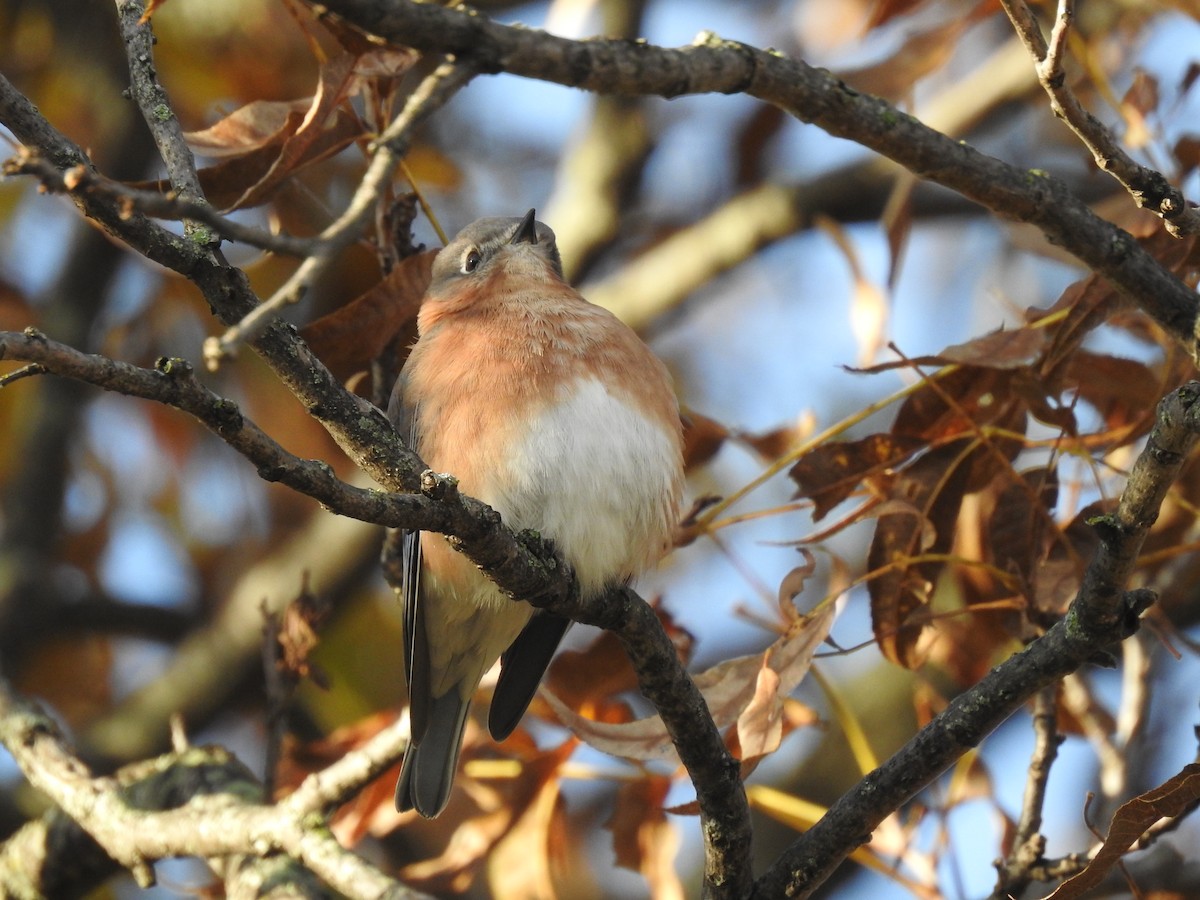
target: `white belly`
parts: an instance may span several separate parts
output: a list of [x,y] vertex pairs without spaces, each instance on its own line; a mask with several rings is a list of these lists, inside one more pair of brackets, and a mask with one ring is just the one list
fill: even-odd
[[674,435],[649,421],[633,403],[609,393],[598,380],[581,380],[573,393],[541,414],[510,455],[494,504],[511,528],[535,530],[552,541],[577,574],[583,592],[591,593],[638,573],[662,553],[676,514],[679,449]]

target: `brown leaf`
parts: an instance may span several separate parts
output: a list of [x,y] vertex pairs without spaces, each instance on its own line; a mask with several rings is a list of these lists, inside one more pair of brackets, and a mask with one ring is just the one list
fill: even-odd
[[917,81],[945,65],[957,47],[959,38],[971,20],[970,16],[956,17],[944,23],[913,34],[889,57],[871,65],[838,73],[839,77],[856,90],[895,101],[910,96]]
[[1126,121],[1127,128],[1124,140],[1132,148],[1143,148],[1152,138],[1152,133],[1147,121],[1148,115],[1156,110],[1159,104],[1159,92],[1157,79],[1147,71],[1139,67],[1135,67],[1133,81],[1121,102],[1121,111]]
[[[547,816],[553,817],[558,800],[557,774],[577,744],[569,739],[557,748],[523,755],[516,777],[499,779],[476,778],[472,773],[471,759],[466,761],[457,779],[458,787],[449,807],[436,821],[412,821],[409,827],[413,832],[443,829],[447,825],[454,826],[453,835],[439,843],[446,848],[438,857],[410,864],[400,870],[400,876],[408,885],[439,893],[465,891],[483,867],[488,867],[493,893],[504,876],[504,870],[496,868],[498,859],[513,867],[514,883],[532,876],[534,884],[538,881],[550,847],[539,835]],[[501,855],[496,850],[515,829],[524,834],[526,859],[522,861],[513,854],[513,844]]]
[[94,721],[113,703],[111,677],[114,656],[113,647],[107,637],[91,635],[73,636],[52,637],[38,643],[23,664],[16,687],[23,693],[40,697],[52,706],[73,729]]
[[905,170],[897,175],[880,220],[886,234],[889,251],[889,264],[886,285],[889,292],[894,291],[901,269],[901,264],[913,223],[913,194],[920,180]]
[[553,755],[540,763],[537,790],[517,820],[487,856],[486,862],[493,896],[498,900],[554,900],[553,863],[566,855],[568,838],[557,770],[566,759],[565,755]]
[[833,442],[821,445],[800,458],[789,472],[789,476],[798,484],[797,497],[810,497],[814,502],[813,520],[818,521],[850,495],[865,479],[901,464],[926,443],[922,437],[885,434],[874,434],[855,441]]
[[687,471],[708,462],[716,455],[730,435],[730,431],[717,421],[697,412],[689,410],[683,415],[684,429],[684,464]]
[[771,104],[759,104],[735,135],[734,156],[736,163],[736,183],[739,188],[757,185],[763,180],[765,151],[768,145],[790,120],[783,110]]
[[1080,349],[1075,352],[1066,363],[1063,376],[1066,385],[1074,388],[1080,397],[1099,412],[1110,432],[1133,426],[1140,426],[1134,435],[1121,435],[1121,440],[1127,440],[1147,431],[1153,423],[1154,410],[1163,392],[1163,386],[1159,378],[1144,364],[1134,360],[1093,353]]
[[[761,653],[726,660],[695,676],[694,680],[704,696],[717,727],[722,731],[735,725],[743,712],[754,700],[759,686],[760,670],[767,665],[778,674],[777,697],[786,697],[807,673],[813,654],[827,636],[835,616],[833,604],[827,604],[807,616],[801,616],[792,607],[790,623],[780,637]],[[541,694],[550,705],[559,721],[592,747],[616,756],[638,760],[666,760],[678,764],[678,758],[670,738],[660,718],[656,715],[626,723],[614,724],[593,721],[580,715],[544,687]]]
[[[637,677],[621,644],[612,632],[602,630],[593,641],[581,650],[563,650],[555,656],[548,670],[545,683],[558,699],[572,708],[595,718],[605,718],[602,713],[617,695],[638,689]],[[655,612],[664,629],[671,638],[681,661],[686,662],[690,658],[694,641],[692,635],[677,625],[671,615],[659,605],[655,605]],[[605,719],[609,721],[629,721],[628,707],[621,703],[622,714]]]
[[932,443],[975,432],[978,425],[990,423],[1003,415],[1005,400],[1011,397],[1011,373],[1006,370],[973,366],[965,366],[935,380],[928,381],[910,395],[898,411],[891,431],[894,436],[920,438]]
[[1172,149],[1172,153],[1179,165],[1181,177],[1189,174],[1200,166],[1200,135],[1188,133],[1178,139]]
[[277,633],[279,649],[275,664],[283,674],[295,682],[303,678],[311,678],[319,687],[328,688],[328,678],[320,667],[309,658],[319,643],[319,633],[333,611],[328,598],[318,596],[311,591],[306,577],[301,591],[285,608]]
[[1050,335],[1045,328],[1024,327],[1015,329],[1001,329],[960,344],[949,346],[937,355],[947,363],[959,363],[994,369],[1010,369],[1028,366],[1041,356],[1049,342]]
[[1033,586],[1035,574],[1045,555],[1044,535],[1057,501],[1058,483],[1056,470],[1040,467],[1021,473],[1020,481],[1013,481],[999,494],[987,525],[988,543],[994,564],[999,570],[1018,576],[1025,596],[1032,600],[1035,594]]
[[780,679],[778,673],[765,664],[760,668],[751,700],[738,717],[735,730],[736,740],[735,756],[744,763],[766,756],[778,749],[783,737],[782,702],[779,691]]
[[738,432],[737,437],[738,441],[750,447],[765,460],[776,460],[788,453],[803,440],[812,433],[814,420],[810,414],[804,414],[795,425],[781,427],[766,432],[752,433]]
[[[185,133],[184,137],[195,153],[209,158],[222,159],[242,156],[265,147],[281,144],[298,126],[304,115],[312,107],[313,97],[307,97],[291,101],[272,101],[258,100],[244,105],[205,129]],[[299,119],[291,124],[293,117],[299,115]]]
[[[355,56],[340,54],[322,63],[317,92],[313,97],[290,101],[255,101],[240,108],[208,128],[184,135],[196,154],[222,160],[198,173],[207,198],[214,206],[226,210],[252,207],[263,203],[280,183],[306,166],[334,155],[363,134],[363,126],[351,108],[343,103],[354,84],[353,75]],[[168,190],[165,181],[134,186]]]
[[1034,586],[1035,611],[1043,614],[1047,625],[1062,615],[1078,590],[1086,562],[1091,559],[1098,547],[1099,539],[1095,529],[1089,523],[1094,517],[1113,511],[1116,501],[1096,501],[1080,511],[1066,527],[1061,529],[1062,539],[1051,543],[1045,560],[1037,567]]
[[1085,896],[1085,892],[1098,885],[1104,877],[1136,843],[1149,827],[1160,819],[1179,817],[1200,800],[1200,763],[1188,765],[1161,785],[1124,803],[1114,814],[1104,844],[1083,871],[1066,880],[1049,896],[1048,900],[1070,900]]
[[438,251],[432,249],[403,260],[384,278],[371,289],[340,308],[301,328],[301,335],[313,351],[337,378],[344,381],[356,373],[369,368],[372,361],[380,357],[387,348],[398,341],[407,345],[415,333],[414,324],[421,300],[430,280],[432,262]]
[[[948,552],[952,544],[955,522],[968,484],[972,458],[989,451],[981,447],[970,449],[971,439],[961,439],[930,451],[906,468],[894,482],[892,499],[902,500],[923,513],[920,517],[899,513],[880,516],[868,556],[868,570],[876,574],[868,582],[874,635],[884,656],[910,669],[921,662],[916,653],[916,644],[925,624],[929,593],[945,564],[937,561],[915,561],[915,557],[925,552],[940,554]],[[933,526],[934,542],[924,551],[921,546],[926,532],[923,519]]]
[[886,331],[889,309],[888,299],[882,290],[868,278],[862,265],[855,244],[840,224],[828,216],[818,215],[815,219],[815,224],[828,234],[841,252],[850,268],[853,281],[850,312],[851,328],[858,344],[860,365],[867,365],[875,358],[886,343]]
[[888,22],[895,17],[906,14],[923,4],[927,0],[874,0],[869,15],[864,31],[870,31]]
[[649,775],[625,784],[618,790],[613,810],[606,826],[612,833],[617,865],[642,874],[646,880],[653,900],[683,900],[684,890],[673,865],[680,841],[679,832],[668,819],[663,804],[671,785],[671,779],[660,775]]

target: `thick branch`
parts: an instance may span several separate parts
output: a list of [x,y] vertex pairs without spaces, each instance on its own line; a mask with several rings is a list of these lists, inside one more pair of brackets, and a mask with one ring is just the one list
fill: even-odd
[[[310,790],[296,803],[290,798],[270,807],[253,802],[260,790],[246,770],[221,751],[190,750],[131,766],[114,777],[93,777],[69,747],[52,719],[17,696],[0,680],[0,741],[9,751],[29,781],[78,823],[112,858],[131,871],[144,888],[155,882],[150,862],[180,855],[215,859],[244,855],[264,857],[281,851],[305,866],[342,894],[353,897],[420,897],[338,844],[319,817],[312,817],[313,793],[331,800],[335,797]],[[336,775],[331,781],[342,785],[346,777]]]
[[1195,294],[1145,252],[1127,232],[1095,215],[1059,181],[1040,171],[1018,169],[938,132],[881,99],[855,91],[828,72],[778,54],[702,33],[691,47],[668,49],[645,43],[614,40],[572,41],[532,29],[501,25],[467,11],[402,0],[328,0],[321,5],[362,28],[392,42],[425,51],[453,53],[486,73],[505,72],[604,93],[674,96],[701,93],[744,93],[775,105],[799,119],[817,125],[834,136],[852,140],[898,162],[919,177],[942,185],[1004,217],[1034,224],[1053,242],[1104,276],[1186,346],[1193,358],[1200,359],[1194,328],[1198,310]]
[[0,332],[0,357],[37,363],[48,373],[71,377],[113,391],[163,403],[190,413],[257,466],[261,477],[283,483],[318,500],[339,514],[394,527],[416,528],[450,534],[499,583],[514,596],[572,619],[616,631],[632,658],[643,690],[667,725],[696,788],[705,828],[709,881],[715,895],[744,896],[749,887],[749,816],[736,762],[730,756],[700,694],[679,661],[673,646],[645,601],[626,588],[586,600],[579,595],[570,571],[557,569],[558,561],[547,548],[526,546],[509,531],[492,508],[458,493],[451,483],[426,472],[423,494],[388,494],[340,482],[326,464],[293,456],[243,416],[234,404],[201,386],[190,366],[180,360],[161,360],[155,371],[76,351],[30,330],[24,333]]

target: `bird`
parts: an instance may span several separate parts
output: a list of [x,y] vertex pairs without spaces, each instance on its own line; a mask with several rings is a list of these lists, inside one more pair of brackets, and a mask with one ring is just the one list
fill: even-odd
[[[622,585],[655,564],[672,543],[683,484],[682,424],[669,371],[632,329],[607,310],[589,302],[564,279],[554,234],[530,209],[524,217],[482,218],[465,227],[437,255],[417,319],[417,336],[392,392],[387,412],[394,426],[433,472],[453,474],[461,491],[492,506],[511,529],[536,531],[572,567],[585,598]],[[404,646],[411,728],[395,793],[396,809],[435,818],[449,801],[471,700],[484,674],[500,659],[501,669],[488,714],[489,733],[498,741],[507,737],[521,720],[570,621],[507,596],[440,534],[407,530],[401,537]]]

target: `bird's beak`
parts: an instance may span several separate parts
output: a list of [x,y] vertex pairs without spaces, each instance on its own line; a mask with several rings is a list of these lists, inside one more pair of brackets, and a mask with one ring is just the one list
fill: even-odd
[[530,209],[521,221],[516,231],[510,241],[511,244],[528,243],[533,245],[537,244],[536,226],[535,217],[535,209]]

